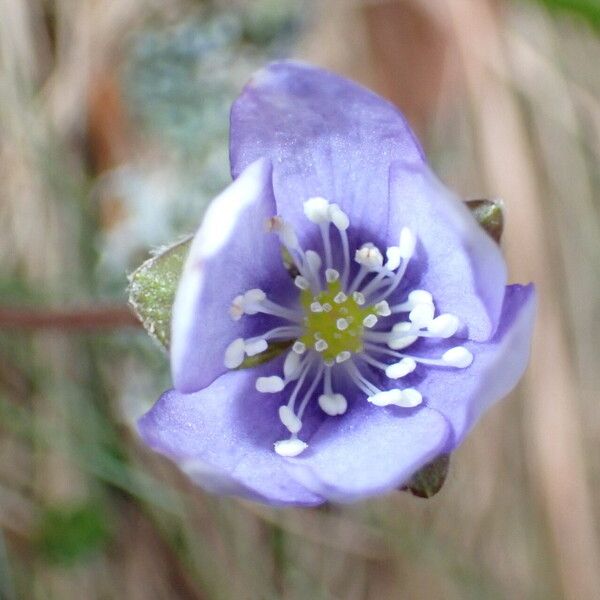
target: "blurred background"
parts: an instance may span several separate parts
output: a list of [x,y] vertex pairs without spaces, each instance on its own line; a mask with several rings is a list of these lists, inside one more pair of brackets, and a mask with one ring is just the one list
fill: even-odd
[[[599,599],[600,436],[598,340],[600,336],[600,4],[593,0],[11,0],[0,0],[0,599],[20,599],[290,599]],[[166,356],[138,325],[126,306],[127,275],[155,248],[194,231],[208,202],[229,180],[227,144],[229,106],[250,73],[276,57],[300,57],[356,79],[391,99],[407,114],[440,176],[466,199],[499,196],[506,202],[504,246],[513,282],[536,281],[541,300],[531,366],[515,394],[489,412],[453,458],[446,487],[430,501],[400,493],[351,506],[282,511],[232,499],[212,497],[192,487],[167,460],[152,454],[139,443],[132,425],[170,383]]]

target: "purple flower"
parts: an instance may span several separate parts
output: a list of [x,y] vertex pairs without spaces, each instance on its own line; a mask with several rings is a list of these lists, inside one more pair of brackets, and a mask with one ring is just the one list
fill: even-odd
[[[431,173],[418,142],[396,108],[362,87],[327,72],[295,62],[277,62],[256,74],[232,107],[230,157],[234,181],[209,207],[185,265],[173,312],[171,362],[174,385],[138,423],[143,439],[154,449],[170,457],[201,486],[212,492],[233,494],[276,505],[316,505],[326,500],[349,501],[397,488],[428,462],[457,448],[484,410],[512,389],[524,371],[528,356],[535,304],[533,286],[506,285],[506,267],[499,249],[466,209]],[[286,347],[282,355],[253,368],[239,368],[246,359],[263,353],[274,344]]]

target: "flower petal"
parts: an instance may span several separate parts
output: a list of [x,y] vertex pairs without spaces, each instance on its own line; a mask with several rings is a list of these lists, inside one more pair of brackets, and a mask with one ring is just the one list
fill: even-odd
[[419,386],[427,405],[437,410],[445,416],[451,424],[453,430],[452,449],[458,446],[479,418],[493,403],[507,395],[514,387],[523,374],[527,365],[534,322],[535,304],[535,293],[534,286],[511,285],[507,287],[499,327],[491,341],[483,343],[468,342],[463,345],[475,356],[471,366],[465,369],[442,368],[428,367],[426,377]]
[[420,468],[438,456],[444,447],[450,431],[448,423],[440,413],[427,408],[409,412],[398,407],[380,408],[365,401],[357,403],[345,416],[327,419],[309,441],[309,447],[300,457],[289,461],[287,467],[291,475],[309,489],[329,500],[340,502],[349,502],[371,495],[383,493],[400,487]]
[[230,318],[229,309],[234,298],[245,291],[262,286],[264,291],[276,298],[284,290],[294,291],[283,265],[277,236],[266,233],[265,220],[275,214],[275,209],[271,180],[271,167],[268,160],[263,159],[252,164],[223,192],[209,206],[201,226],[195,237],[181,277],[173,309],[171,359],[172,376],[175,388],[184,393],[193,392],[203,388],[225,372],[224,356],[227,346],[237,337],[247,337],[268,330],[270,319],[259,315],[235,321]]
[[251,162],[262,156],[270,156],[274,166],[273,183],[279,213],[300,228],[304,222],[302,202],[313,196],[321,196],[339,204],[351,220],[372,233],[385,231],[387,220],[388,179],[390,163],[395,160],[424,161],[424,156],[420,146],[402,115],[393,105],[363,87],[323,70],[297,62],[284,61],[273,63],[255,74],[233,106],[231,115],[230,152],[232,171],[234,178]]
[[444,187],[427,166],[422,163],[397,162],[392,165],[390,172],[390,199],[391,209],[389,215],[388,238],[398,238],[403,227],[408,227],[415,233],[424,250],[425,257],[418,252],[409,268],[410,272],[419,271],[418,286],[432,293],[438,312],[455,314],[468,328],[468,338],[480,341],[490,339],[498,325],[507,277],[505,262],[498,246],[478,224],[461,200]]
[[254,388],[257,370],[230,371],[216,380],[212,385],[194,394],[182,394],[174,390],[167,391],[154,406],[138,423],[141,436],[150,447],[174,460],[200,486],[213,493],[231,494],[276,505],[291,505],[310,506],[322,503],[323,499],[296,482],[284,469],[284,460],[273,451],[273,443],[284,435],[282,426],[277,417],[277,403],[281,402],[280,398],[258,394]]

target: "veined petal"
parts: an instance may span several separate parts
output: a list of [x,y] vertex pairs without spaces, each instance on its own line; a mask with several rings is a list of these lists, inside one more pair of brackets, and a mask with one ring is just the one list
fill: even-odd
[[514,387],[525,371],[529,356],[535,309],[535,291],[533,286],[512,285],[507,287],[498,329],[491,341],[482,343],[468,342],[463,346],[474,355],[473,363],[465,369],[430,368],[419,388],[428,406],[437,410],[447,418],[453,429],[452,445],[450,450],[458,446],[482,414],[495,402],[507,395]]
[[396,489],[408,480],[416,471],[439,455],[443,450],[450,432],[449,424],[439,412],[425,408],[408,412],[397,407],[381,408],[365,402],[358,402],[345,416],[326,420],[309,441],[309,449],[298,458],[289,460],[287,466],[289,473],[302,484],[317,494],[329,500],[339,502],[349,502]]
[[489,340],[498,326],[507,278],[505,262],[498,246],[478,224],[463,203],[457,197],[444,187],[427,166],[420,162],[397,162],[392,165],[390,172],[390,208],[388,230],[388,238],[398,238],[403,227],[408,227],[416,236],[424,252],[416,255],[411,266],[411,272],[417,272],[418,286],[433,294],[438,312],[456,315],[468,328],[468,338],[480,341]]
[[270,161],[262,159],[253,163],[223,192],[209,206],[201,226],[195,237],[182,274],[173,310],[171,357],[172,376],[175,388],[184,393],[194,392],[205,387],[226,371],[224,357],[227,346],[237,337],[249,337],[256,332],[265,331],[268,319],[261,315],[238,321],[231,320],[229,309],[234,298],[249,289],[260,287],[277,297],[285,290],[293,291],[290,280],[282,264],[280,247],[276,236],[267,234],[265,226],[266,220],[275,214],[275,206],[272,190]]
[[231,371],[217,379],[213,384],[195,394],[182,394],[174,390],[167,391],[154,406],[138,423],[140,435],[150,447],[174,460],[198,485],[213,493],[231,494],[276,505],[312,506],[322,503],[323,499],[295,481],[284,469],[284,460],[273,451],[273,445],[282,435],[282,427],[277,415],[277,397],[266,397],[258,394],[254,388],[256,370]]
[[271,157],[274,167],[273,181],[278,212],[298,226],[305,222],[302,203],[310,197],[321,196],[339,205],[353,222],[372,232],[385,231],[387,226],[388,175],[391,162],[398,160],[425,161],[421,148],[401,113],[391,104],[363,87],[326,71],[296,61],[274,62],[255,74],[233,106],[231,113],[230,153],[232,172],[235,178],[251,162],[262,156]]

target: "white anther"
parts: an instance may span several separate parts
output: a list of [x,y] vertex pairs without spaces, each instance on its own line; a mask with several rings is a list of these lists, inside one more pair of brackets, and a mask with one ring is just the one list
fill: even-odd
[[256,385],[255,383],[256,390],[262,393],[275,393],[279,392],[283,390],[285,386],[285,382],[281,377],[275,376],[271,376],[267,377],[259,377],[256,381]]
[[246,354],[249,356],[254,356],[263,352],[268,348],[268,342],[264,339],[256,339],[258,340],[246,341],[244,345]]
[[431,321],[427,327],[428,331],[437,336],[444,338],[448,338],[454,335],[458,330],[460,323],[459,319],[454,315],[446,313],[441,315],[440,315]]
[[371,244],[364,244],[355,254],[355,261],[359,264],[371,270],[378,270],[383,264],[383,256],[378,248]]
[[334,302],[338,304],[342,304],[342,303],[346,302],[347,298],[346,294],[342,292],[339,292],[334,298]]
[[347,329],[349,327],[349,323],[347,319],[343,318],[339,318],[336,322],[336,327],[339,331],[343,331]]
[[238,295],[233,300],[229,310],[230,315],[233,320],[237,321],[241,319],[245,312],[244,307],[244,295]]
[[388,378],[394,379],[398,379],[403,377],[414,371],[416,367],[416,363],[414,359],[407,357],[396,363],[391,365],[386,368],[385,373]]
[[410,259],[414,252],[416,245],[417,240],[415,236],[410,229],[405,227],[401,231],[400,236],[399,247],[399,251],[401,258],[406,259]]
[[388,345],[391,349],[400,350],[412,345],[418,338],[418,336],[410,334],[413,330],[413,325],[408,322],[400,322],[393,326]]
[[396,405],[406,408],[413,408],[418,406],[422,403],[423,399],[422,395],[419,391],[414,388],[407,388],[402,391],[402,395],[401,399]]
[[320,255],[316,252],[312,250],[307,250],[305,254],[307,262],[310,268],[313,273],[318,273],[322,265],[322,260]]
[[431,304],[419,304],[415,306],[409,314],[409,318],[415,327],[419,328],[427,326],[431,323],[434,317],[434,306]]
[[348,351],[343,351],[337,354],[335,361],[339,364],[340,364],[350,359],[352,354]]
[[324,394],[319,397],[318,402],[321,409],[329,416],[335,416],[344,414],[347,409],[347,399],[341,394]]
[[338,230],[347,230],[350,224],[349,218],[345,212],[336,204],[331,204],[329,207],[329,212],[330,218],[333,223]]
[[378,321],[378,320],[377,316],[373,314],[368,314],[363,320],[363,325],[368,328],[371,328],[375,326]]
[[314,346],[314,347],[317,352],[323,352],[328,349],[328,345],[326,341],[322,339],[318,339]]
[[301,355],[305,353],[306,349],[306,344],[300,341],[297,341],[293,343],[292,349],[296,354]]
[[294,279],[294,283],[298,288],[302,290],[306,290],[309,289],[310,285],[307,279],[300,275]]
[[394,246],[387,248],[386,253],[387,261],[385,265],[386,268],[391,271],[395,271],[400,265],[402,260],[401,252],[399,247]]
[[279,407],[279,417],[283,425],[293,434],[297,433],[301,430],[302,426],[302,422],[287,405],[284,405]]
[[330,312],[333,308],[331,304],[329,303],[324,303],[322,306],[324,311],[326,312]]
[[377,315],[386,317],[392,314],[388,302],[384,300],[374,305],[374,309],[375,309]]
[[340,272],[336,270],[331,268],[327,268],[329,269],[326,269],[325,274],[327,282],[332,283],[338,280],[340,276]]
[[292,380],[297,379],[300,373],[300,369],[301,359],[298,353],[292,351],[287,354],[285,359],[283,367],[283,371],[284,375],[287,380]]
[[364,295],[360,292],[356,291],[354,292],[353,292],[352,296],[357,305],[361,306],[365,304],[366,300]]
[[266,295],[264,291],[260,289],[256,288],[246,291],[243,297],[245,303],[258,303],[262,302],[266,299]]
[[318,224],[327,223],[331,221],[329,210],[330,204],[325,198],[319,197],[313,197],[304,202],[304,212],[307,218],[314,223]]
[[305,450],[309,446],[304,442],[296,438],[292,438],[287,440],[283,440],[275,442],[274,447],[275,452],[281,456],[286,457],[296,457]]
[[310,308],[311,312],[315,313],[319,313],[323,312],[323,305],[316,301],[312,303],[311,302]]
[[245,343],[243,338],[238,338],[229,344],[225,351],[224,358],[224,364],[229,369],[234,369],[238,367],[243,363],[245,356]]
[[292,226],[287,223],[279,216],[274,216],[267,220],[267,230],[274,232],[278,235],[282,243],[287,247],[294,248],[298,248],[298,239]]
[[433,298],[431,294],[425,290],[414,290],[408,294],[408,300],[411,304],[413,308],[414,307],[420,304],[433,304]]
[[368,397],[368,402],[381,407],[397,404],[402,401],[402,391],[398,389],[391,389],[393,390],[384,391],[380,392]]
[[464,347],[459,346],[450,349],[443,354],[442,360],[446,365],[458,368],[465,368],[471,365],[473,361],[473,356],[471,352]]

